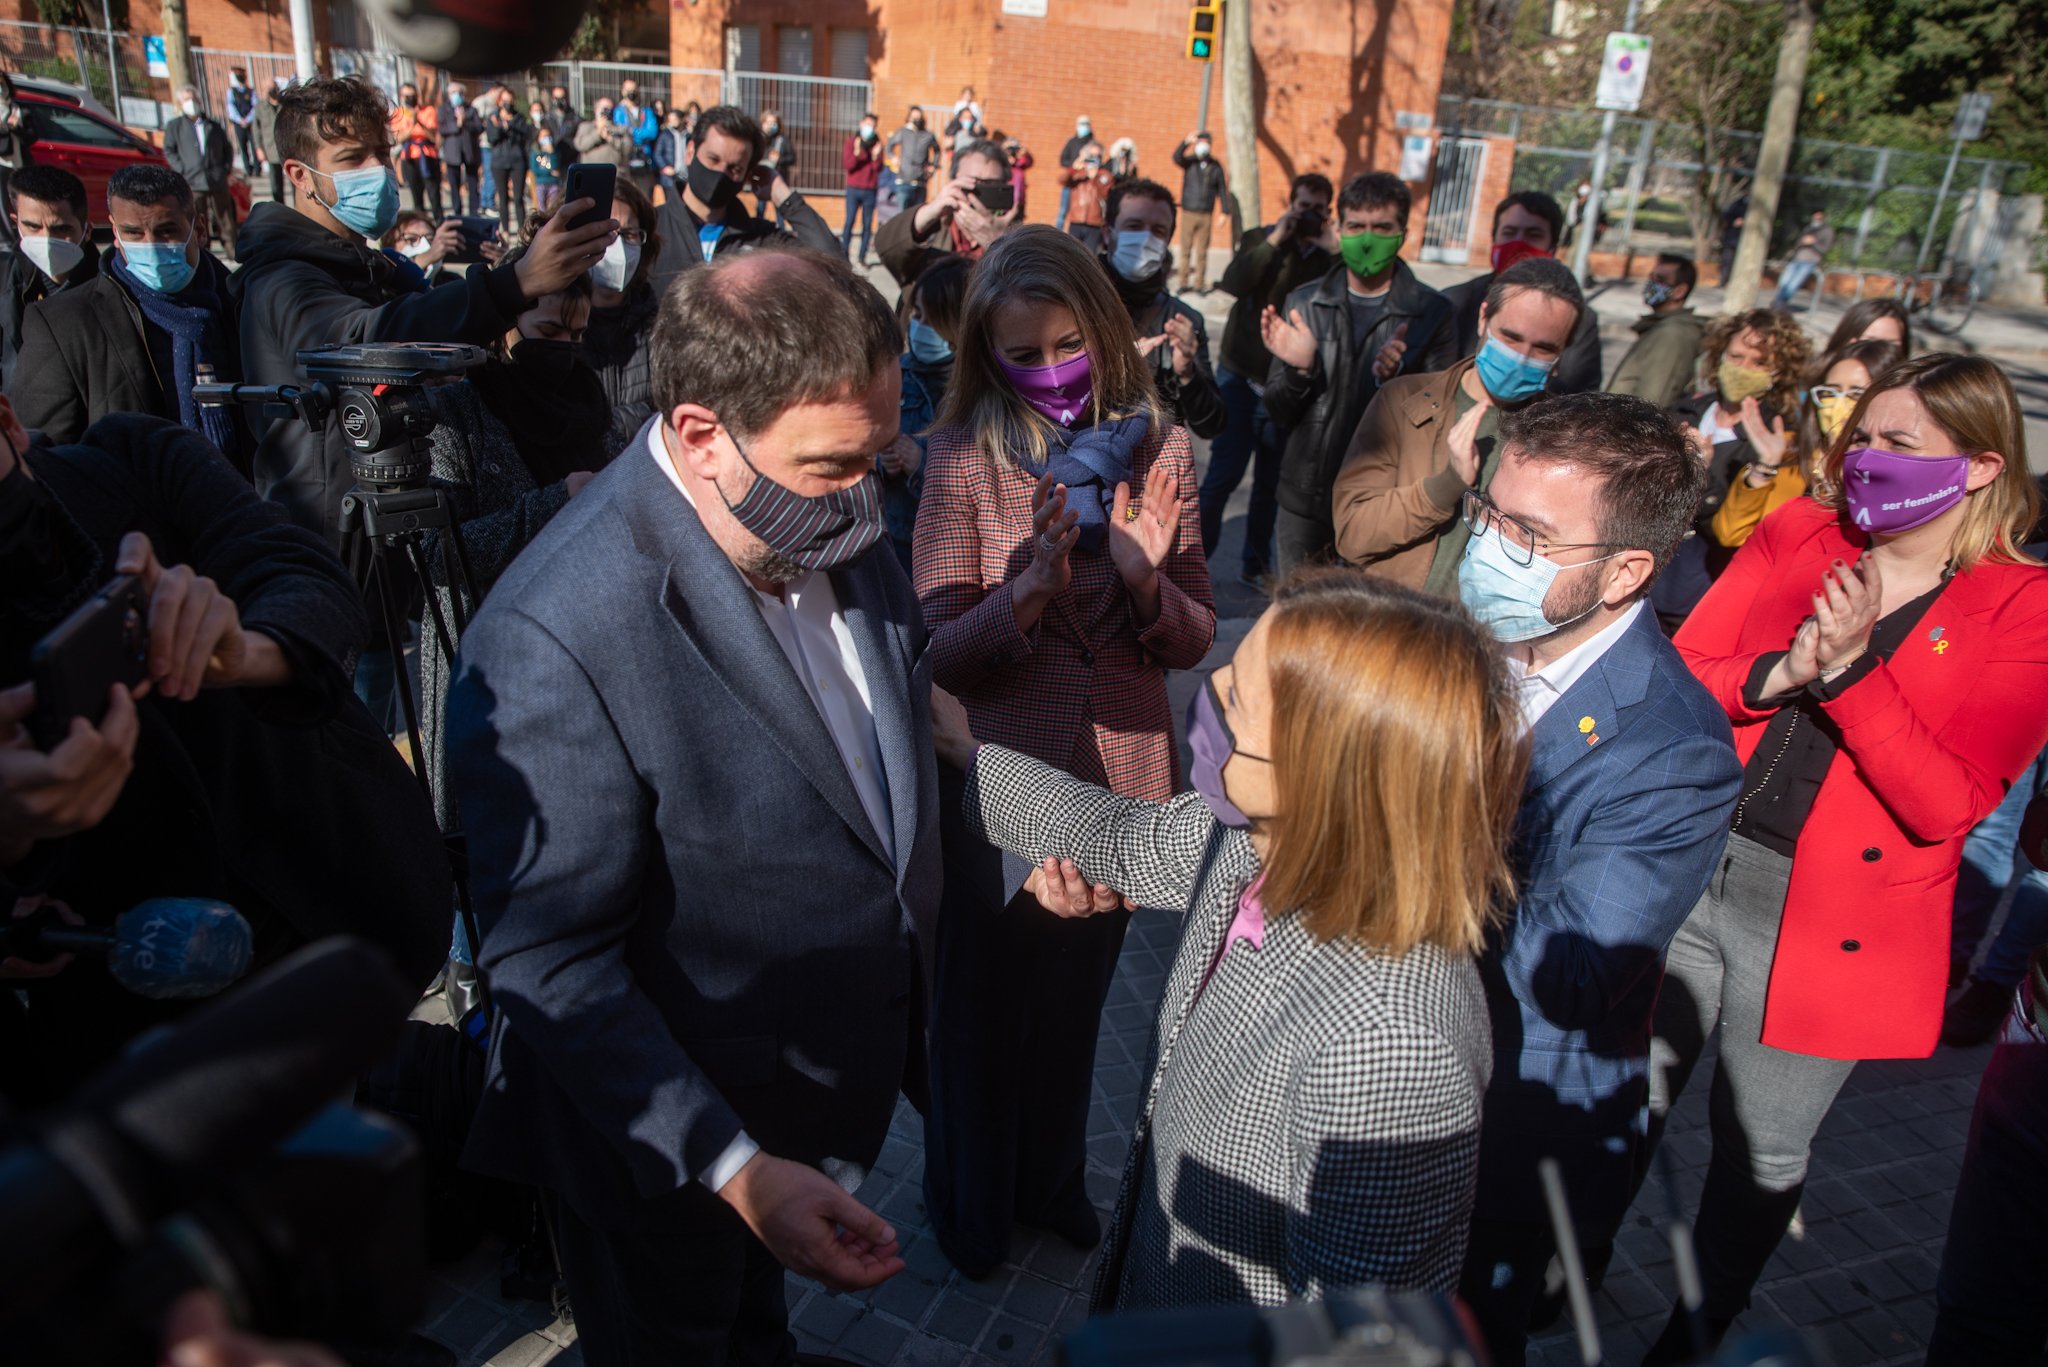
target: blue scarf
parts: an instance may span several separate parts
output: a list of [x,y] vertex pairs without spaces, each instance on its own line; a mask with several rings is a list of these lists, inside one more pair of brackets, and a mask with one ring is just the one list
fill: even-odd
[[1106,549],[1108,523],[1113,513],[1116,485],[1132,482],[1134,456],[1148,434],[1150,420],[1141,415],[1072,430],[1058,429],[1045,464],[1041,468],[1023,467],[1036,478],[1049,473],[1069,490],[1068,506],[1078,513],[1079,550],[1098,553]]
[[205,256],[191,282],[174,296],[146,287],[129,271],[118,247],[110,254],[113,272],[134,299],[146,319],[172,338],[174,385],[182,424],[199,432],[222,453],[233,455],[236,437],[234,424],[226,406],[200,406],[193,396],[198,365],[211,365],[222,380],[234,379],[233,353],[225,324],[227,305],[217,286],[217,267]]

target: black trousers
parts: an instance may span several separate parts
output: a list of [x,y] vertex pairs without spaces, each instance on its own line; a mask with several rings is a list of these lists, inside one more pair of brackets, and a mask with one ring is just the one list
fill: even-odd
[[[1474,1218],[1458,1293],[1478,1325],[1493,1367],[1523,1367],[1529,1333],[1554,1321],[1565,1299],[1564,1287],[1548,1281],[1558,1244],[1548,1223]],[[1613,1251],[1614,1229],[1592,1230],[1577,1230],[1589,1289],[1598,1289]]]
[[729,1206],[701,1187],[686,1193],[688,1212],[670,1231],[624,1233],[594,1228],[558,1198],[546,1197],[558,1261],[567,1283],[583,1360],[591,1367],[786,1367],[794,1361],[795,1340],[788,1330],[784,1270]]
[[445,174],[449,211],[453,215],[481,213],[479,194],[480,169],[477,163],[451,163],[443,161]]
[[925,1196],[940,1243],[955,1264],[974,1271],[1000,1263],[1008,1251],[1013,1221],[1036,1226],[1089,1203],[1083,1175],[1098,1023],[1130,916],[1123,911],[1080,920],[1057,919],[1024,893],[998,909],[960,889],[949,865],[949,888],[938,931],[930,1031],[931,1105],[926,1115]]
[[423,156],[418,158],[401,158],[404,182],[410,193],[411,206],[414,210],[427,212],[437,223],[441,218],[440,163],[438,158]]
[[231,127],[245,176],[253,177],[258,169],[257,140],[254,125],[233,124]]
[[527,214],[526,191],[526,167],[522,163],[506,164],[493,163],[492,169],[496,190],[497,211],[501,233],[509,236],[514,230],[515,214],[518,230],[523,231]]

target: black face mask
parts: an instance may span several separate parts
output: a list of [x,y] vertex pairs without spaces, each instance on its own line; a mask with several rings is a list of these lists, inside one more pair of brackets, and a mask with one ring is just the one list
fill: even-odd
[[720,210],[734,204],[738,199],[741,186],[722,171],[707,167],[693,156],[687,170],[687,187],[698,200],[714,210]]
[[574,374],[580,359],[581,347],[579,343],[562,340],[534,338],[523,338],[511,348],[510,357],[514,364],[539,382],[559,384]]

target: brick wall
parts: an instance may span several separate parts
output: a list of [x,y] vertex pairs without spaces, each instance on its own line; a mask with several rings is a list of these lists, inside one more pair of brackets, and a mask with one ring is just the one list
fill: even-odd
[[[671,61],[680,66],[722,65],[724,27],[731,22],[761,25],[763,67],[775,66],[773,32],[779,24],[809,23],[815,28],[814,51],[829,51],[831,27],[868,26],[875,101],[885,127],[894,127],[910,102],[949,107],[965,83],[977,88],[990,127],[1021,139],[1037,161],[1029,176],[1028,217],[1050,221],[1057,207],[1057,157],[1078,113],[1090,114],[1097,138],[1133,137],[1143,172],[1178,189],[1171,153],[1196,125],[1203,65],[1184,57],[1187,5],[1169,0],[1049,0],[1045,19],[1006,15],[992,0],[671,0]],[[1398,166],[1397,110],[1434,113],[1450,22],[1451,0],[1329,0],[1308,6],[1287,0],[1244,0],[1253,5],[1254,98],[1259,110],[1262,222],[1279,214],[1291,176],[1316,169],[1338,180],[1362,170]],[[1217,63],[1208,124],[1228,166],[1222,68]],[[1410,241],[1420,241],[1419,216]]]
[[[192,46],[244,51],[288,53],[293,49],[288,0],[187,0],[187,24]],[[152,0],[130,0],[126,30],[139,35],[162,34],[161,7]],[[41,23],[34,0],[0,0],[0,18]],[[315,4],[316,26],[325,32],[325,6]],[[90,23],[98,24],[98,6],[89,4]]]

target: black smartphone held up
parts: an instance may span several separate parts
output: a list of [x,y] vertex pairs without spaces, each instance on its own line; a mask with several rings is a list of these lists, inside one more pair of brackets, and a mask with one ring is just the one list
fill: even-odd
[[562,204],[586,198],[593,200],[593,207],[576,215],[568,224],[569,229],[579,228],[610,219],[618,168],[610,164],[579,162],[568,168],[563,181]]
[[1013,185],[1009,180],[980,180],[974,185],[973,194],[989,212],[996,214],[1007,213],[1015,204],[1015,193]]
[[471,264],[485,261],[480,247],[485,241],[498,239],[501,227],[495,216],[459,215],[453,219],[463,240],[463,245],[457,252],[444,259],[448,264]]
[[82,717],[96,726],[105,718],[109,690],[116,684],[132,687],[146,679],[148,638],[147,605],[140,581],[135,576],[117,576],[34,646],[30,659],[36,706],[28,721],[31,736],[39,748],[50,751],[68,735],[73,718]]

